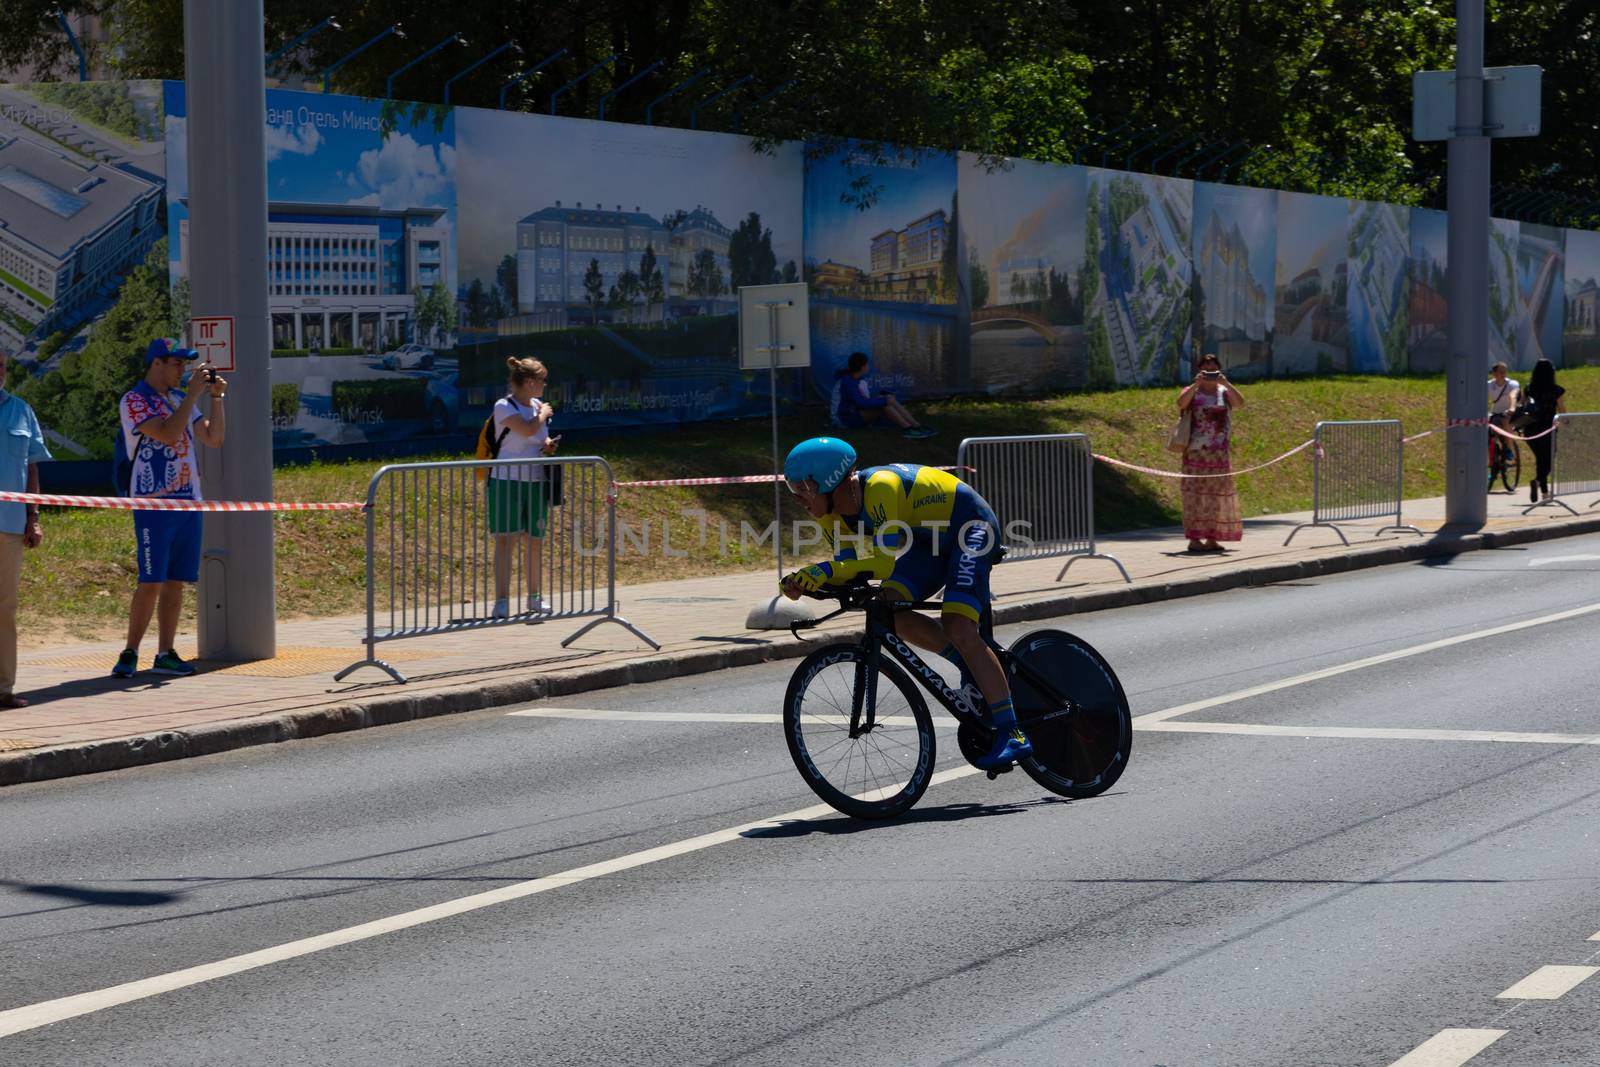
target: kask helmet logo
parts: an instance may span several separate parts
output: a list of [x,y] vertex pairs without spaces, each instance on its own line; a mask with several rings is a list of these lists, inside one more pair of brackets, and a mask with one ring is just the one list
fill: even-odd
[[842,482],[853,465],[853,459],[849,457],[841,457],[840,462],[828,477],[828,485],[830,489],[835,488]]

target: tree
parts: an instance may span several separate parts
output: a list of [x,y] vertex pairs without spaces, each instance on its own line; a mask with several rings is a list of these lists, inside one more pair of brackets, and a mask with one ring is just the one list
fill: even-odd
[[987,306],[989,295],[989,283],[988,272],[982,263],[980,255],[976,247],[971,247],[968,253],[968,272],[970,305],[974,310]]
[[638,274],[632,270],[625,270],[618,276],[616,287],[620,306],[628,310],[628,316],[629,322],[633,320],[632,308],[642,293],[642,286]]
[[465,300],[468,324],[474,327],[481,327],[486,323],[488,316],[489,302],[486,290],[481,280],[475,278],[469,286],[467,291]]
[[592,324],[598,326],[600,322],[600,310],[605,298],[605,286],[597,258],[592,258],[583,278],[583,285],[587,301],[591,308]]
[[43,424],[89,449],[95,458],[110,458],[119,430],[119,397],[139,380],[143,371],[142,355],[150,337],[168,335],[172,319],[171,295],[169,290],[167,241],[158,240],[143,263],[130,270],[113,306],[94,327],[82,350],[64,357],[57,368],[39,377],[13,379],[14,391],[33,406]]
[[[387,26],[402,21],[410,40],[385,39],[339,68],[336,89],[378,98],[390,73],[418,51],[414,44],[459,32],[471,41],[512,39],[528,56],[568,53],[514,90],[508,106],[536,111],[553,92],[610,55],[618,58],[563,96],[570,114],[592,115],[597,97],[644,75],[607,116],[639,122],[642,106],[703,67],[751,72],[755,80],[735,98],[762,106],[701,111],[700,123],[730,122],[735,112],[759,148],[785,139],[806,142],[813,154],[835,154],[847,141],[865,159],[961,149],[996,165],[1007,155],[1065,163],[1089,146],[1126,147],[1113,131],[1171,130],[1260,151],[1234,157],[1235,178],[1311,191],[1409,203],[1438,198],[1445,148],[1409,141],[1411,75],[1451,65],[1454,25],[1450,3],[1376,4],[1368,0],[990,0],[809,0],[805,3],[748,4],[725,0],[507,0],[491,5],[442,5],[415,0],[353,1],[339,6],[343,32],[317,34],[285,59],[281,69],[314,75]],[[1496,147],[1496,181],[1554,188],[1600,201],[1600,140],[1591,128],[1600,108],[1600,28],[1593,0],[1498,0],[1489,5],[1486,61],[1493,65],[1539,62],[1548,82],[1543,136],[1502,141]],[[182,0],[8,0],[0,26],[0,66],[61,72],[72,56],[49,11],[102,14],[110,27],[109,63],[125,78],[183,76]],[[327,14],[324,0],[272,0],[264,15],[267,49],[274,49]],[[398,96],[434,98],[461,58],[448,48],[405,73],[395,88]],[[453,104],[496,106],[505,68],[492,66],[452,85]],[[655,108],[657,125],[684,125],[698,95],[685,92]],[[876,194],[870,179],[858,191],[866,202]],[[676,57],[646,74],[654,56]]]
[[187,329],[192,315],[192,290],[190,279],[186,276],[181,278],[171,287],[171,323],[169,332],[172,337],[182,336]]
[[515,314],[519,312],[518,269],[516,257],[507,253],[496,267],[496,287],[501,294],[509,314]]
[[646,306],[646,318],[651,317],[651,310],[655,304],[664,303],[665,298],[662,286],[662,279],[653,245],[647,243],[639,264],[638,275],[640,287]]
[[455,303],[442,285],[437,284],[426,288],[420,286],[413,290],[415,331],[416,340],[420,343],[440,343],[440,334],[447,338],[456,329],[458,318]]
[[726,285],[722,271],[712,250],[708,248],[701,248],[691,259],[688,272],[687,287],[690,292],[705,298],[714,299],[726,291]]
[[800,280],[798,270],[794,259],[789,259],[784,265],[781,276],[780,281],[784,283],[792,283]]

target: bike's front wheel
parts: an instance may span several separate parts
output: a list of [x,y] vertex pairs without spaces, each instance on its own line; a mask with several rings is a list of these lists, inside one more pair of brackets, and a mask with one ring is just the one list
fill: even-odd
[[1033,745],[1033,755],[1021,761],[1021,766],[1037,783],[1058,794],[1078,798],[1096,796],[1112,786],[1127,766],[1132,742],[1131,714],[1126,697],[1113,669],[1090,644],[1072,635],[1058,630],[1039,630],[1021,637],[1009,650],[1012,656],[1065,701],[1057,700],[1029,681],[1024,672],[1012,667],[1011,684],[1019,723]]
[[1515,442],[1502,442],[1502,461],[1500,475],[1503,486],[1509,491],[1515,492],[1520,482],[1520,451]]
[[874,678],[867,670],[867,651],[858,645],[842,644],[826,647],[805,658],[792,676],[784,701],[783,722],[789,750],[802,777],[822,800],[846,815],[868,820],[896,817],[912,808],[929,785],[935,762],[935,735],[926,703],[907,674],[879,656]]

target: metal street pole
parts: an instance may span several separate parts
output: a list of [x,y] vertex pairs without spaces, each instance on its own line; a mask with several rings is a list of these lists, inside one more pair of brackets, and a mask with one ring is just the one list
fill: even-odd
[[1458,425],[1461,420],[1483,420],[1487,409],[1488,271],[1490,196],[1490,141],[1484,126],[1484,0],[1456,0],[1457,40],[1454,129],[1448,144],[1448,316],[1447,419],[1456,424],[1447,429],[1446,482],[1446,523],[1461,529],[1482,529],[1487,519],[1487,493],[1483,470],[1488,445],[1485,427]]
[[[221,450],[201,449],[203,491],[208,498],[264,501],[273,499],[266,257],[265,85],[263,63],[263,0],[184,0],[190,232],[188,254],[194,316],[232,315],[235,367],[229,374],[225,444]],[[199,643],[201,659],[239,660],[271,659],[275,654],[275,595],[273,520],[271,514],[208,514],[205,519],[199,594]]]

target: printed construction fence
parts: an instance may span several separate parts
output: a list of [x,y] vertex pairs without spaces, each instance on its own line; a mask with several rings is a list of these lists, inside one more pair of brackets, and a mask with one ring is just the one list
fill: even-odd
[[1297,533],[1309,527],[1330,527],[1347,547],[1350,542],[1337,523],[1393,516],[1393,522],[1380,528],[1375,535],[1407,531],[1423,536],[1420,529],[1402,522],[1403,478],[1403,446],[1401,422],[1396,420],[1326,421],[1316,423],[1314,435],[1314,482],[1312,522],[1298,524],[1284,541],[1286,547]]
[[[1524,508],[1523,514],[1538,507],[1558,506],[1575,515],[1580,513],[1562,498],[1600,492],[1600,411],[1557,414],[1551,446],[1551,468],[1549,492],[1538,502]],[[1592,508],[1600,504],[1600,498],[1587,505]]]
[[1115,556],[1096,552],[1093,491],[1094,457],[1087,434],[1068,434],[966,438],[959,444],[957,461],[965,479],[994,509],[1000,524],[1006,561],[1069,556],[1056,578],[1059,582],[1073,563],[1082,558],[1107,559],[1116,565],[1127,583],[1132,581],[1126,569]]
[[397,464],[381,467],[368,483],[366,524],[367,656],[334,676],[339,681],[361,667],[378,667],[402,683],[407,678],[375,654],[378,642],[514,624],[536,624],[557,619],[594,618],[561,642],[564,647],[603,622],[616,622],[656,649],[659,644],[616,612],[616,520],[611,468],[601,457],[583,457]]

